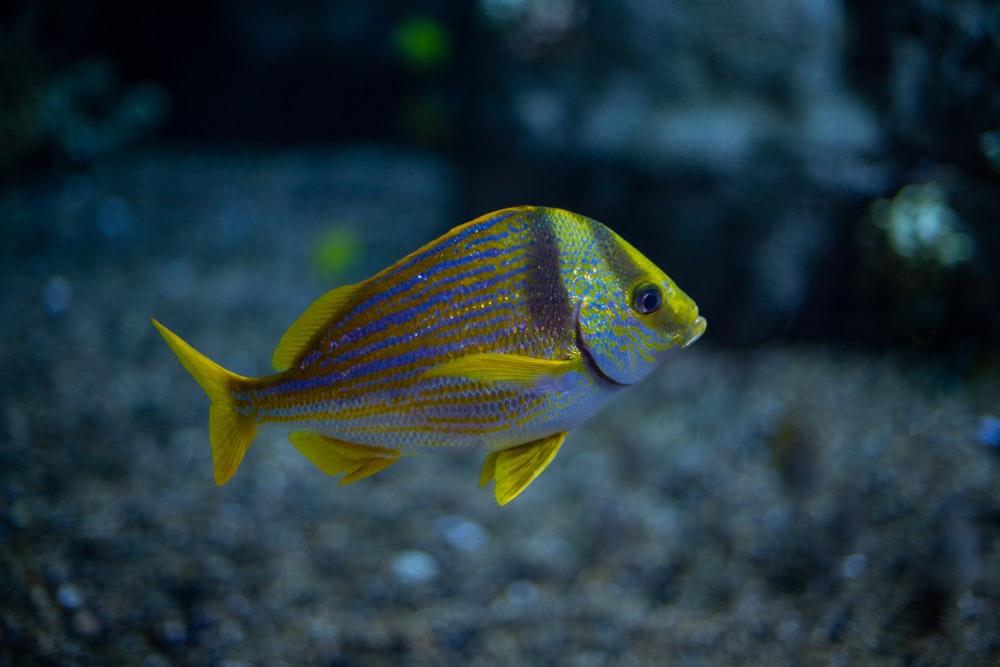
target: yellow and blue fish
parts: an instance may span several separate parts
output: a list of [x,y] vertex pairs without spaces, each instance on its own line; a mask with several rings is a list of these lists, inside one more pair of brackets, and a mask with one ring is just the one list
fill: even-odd
[[291,443],[326,474],[343,474],[341,485],[356,481],[392,465],[405,453],[444,447],[478,447],[489,451],[480,475],[481,486],[494,479],[496,500],[503,506],[521,492],[551,463],[567,433],[627,387],[641,380],[676,350],[688,346],[703,334],[707,324],[692,301],[668,276],[632,246],[598,221],[555,208],[519,207],[493,212],[456,228],[365,281],[333,290],[316,300],[284,334],[273,355],[275,374],[257,378],[241,377],[212,362],[154,319],[153,324],[210,398],[209,425],[216,483],[229,481],[261,426],[272,424],[288,427]]

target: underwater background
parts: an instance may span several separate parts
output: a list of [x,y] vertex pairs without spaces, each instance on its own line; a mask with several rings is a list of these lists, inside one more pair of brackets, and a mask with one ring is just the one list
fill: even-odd
[[[992,0],[714,0],[703,2],[581,0],[120,2],[111,0],[21,0],[0,7],[0,665],[268,666],[459,665],[997,665],[1000,657],[1000,7]],[[558,206],[601,220],[659,265],[696,301],[710,323],[705,337],[569,436],[557,461],[521,496],[502,509],[477,482],[482,452],[418,457],[344,488],[303,459],[279,433],[264,433],[225,488],[213,483],[205,398],[149,323],[154,315],[220,364],[244,375],[263,375],[284,329],[321,293],[372,274],[452,227],[492,210],[519,204]]]

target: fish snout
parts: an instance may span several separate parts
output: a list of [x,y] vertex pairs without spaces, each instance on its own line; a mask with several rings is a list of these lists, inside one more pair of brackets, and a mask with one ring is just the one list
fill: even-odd
[[707,328],[707,320],[701,316],[697,316],[685,333],[681,347],[686,348],[695,342],[703,335]]

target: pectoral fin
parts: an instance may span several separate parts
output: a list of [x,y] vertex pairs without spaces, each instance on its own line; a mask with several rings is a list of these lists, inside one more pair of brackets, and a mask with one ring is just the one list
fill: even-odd
[[513,354],[482,353],[464,356],[443,363],[426,371],[423,377],[458,377],[483,383],[510,383],[522,385],[535,385],[550,378],[561,375],[575,369],[580,361],[577,357],[566,360],[548,360]]
[[343,485],[357,481],[380,471],[395,463],[399,458],[399,450],[357,444],[322,435],[311,431],[296,431],[289,434],[289,440],[307,459],[329,475],[345,474],[338,484]]
[[498,504],[505,505],[522,492],[546,468],[556,455],[567,434],[562,432],[509,449],[491,452],[485,459],[480,476],[480,486],[485,486],[490,480],[496,478],[495,494]]

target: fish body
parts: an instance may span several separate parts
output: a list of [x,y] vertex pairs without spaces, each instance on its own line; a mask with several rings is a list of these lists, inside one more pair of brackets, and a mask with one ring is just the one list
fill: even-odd
[[155,320],[158,331],[211,398],[210,427],[216,481],[222,485],[232,476],[260,426],[276,423],[290,429],[290,442],[328,474],[345,474],[340,483],[350,483],[386,468],[405,453],[442,447],[479,447],[489,451],[481,473],[481,485],[496,478],[496,499],[503,505],[517,495],[551,462],[567,433],[627,387],[641,380],[673,351],[692,344],[707,326],[693,301],[647,258],[601,223],[565,210],[520,206],[491,213],[456,228],[365,281],[336,289],[317,299],[285,333],[272,358],[277,373],[256,379],[238,376],[213,363]]

